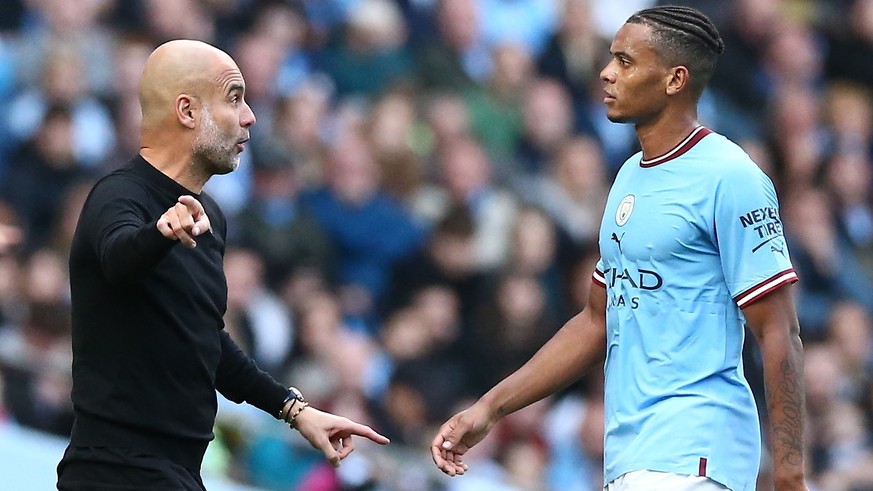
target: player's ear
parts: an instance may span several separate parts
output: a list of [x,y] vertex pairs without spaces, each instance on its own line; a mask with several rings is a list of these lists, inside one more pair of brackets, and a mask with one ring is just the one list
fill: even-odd
[[667,81],[666,92],[670,96],[675,95],[687,89],[690,81],[690,73],[686,66],[681,65],[670,68],[669,77]]
[[176,98],[175,111],[177,118],[182,125],[190,129],[194,129],[196,122],[195,116],[198,105],[196,97],[185,94],[181,94]]

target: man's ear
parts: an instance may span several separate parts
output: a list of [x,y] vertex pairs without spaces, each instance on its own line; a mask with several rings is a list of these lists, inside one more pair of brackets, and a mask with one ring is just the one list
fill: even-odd
[[175,104],[176,116],[180,123],[187,128],[192,129],[196,126],[196,113],[199,105],[195,97],[185,94],[180,94],[176,99]]
[[687,90],[690,82],[690,73],[686,66],[680,65],[672,68],[670,71],[669,79],[667,83],[666,90],[667,95],[675,95],[685,90]]

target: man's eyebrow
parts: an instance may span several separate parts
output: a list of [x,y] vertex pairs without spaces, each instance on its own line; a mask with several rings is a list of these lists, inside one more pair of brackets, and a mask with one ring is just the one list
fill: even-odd
[[610,50],[610,54],[615,57],[621,57],[629,59],[633,59],[633,57],[626,52],[624,51],[614,51]]
[[228,87],[227,92],[229,94],[236,92],[243,92],[244,94],[245,88],[241,83],[233,83]]

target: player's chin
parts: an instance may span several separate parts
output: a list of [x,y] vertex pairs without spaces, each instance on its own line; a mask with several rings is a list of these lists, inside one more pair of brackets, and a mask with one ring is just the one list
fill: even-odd
[[630,122],[630,118],[623,114],[619,111],[613,108],[608,108],[606,116],[609,121],[615,123],[626,123]]

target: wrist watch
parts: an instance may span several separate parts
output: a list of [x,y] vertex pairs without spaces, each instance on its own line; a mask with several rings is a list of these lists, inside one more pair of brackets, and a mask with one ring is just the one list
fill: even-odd
[[293,386],[288,386],[289,396],[288,400],[295,399],[300,402],[306,402],[306,401],[301,391],[297,388]]
[[289,402],[296,401],[291,407],[288,412],[290,412],[290,410],[297,402],[302,403],[307,403],[301,391],[297,388],[293,386],[290,386],[287,388],[288,392],[280,408],[279,413],[280,419],[287,420],[287,413],[284,411]]

